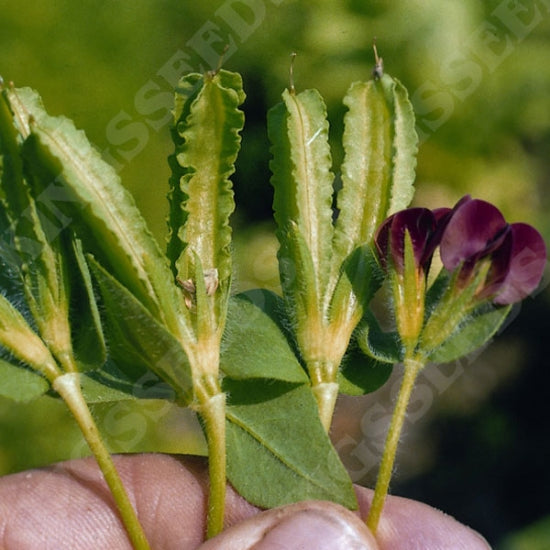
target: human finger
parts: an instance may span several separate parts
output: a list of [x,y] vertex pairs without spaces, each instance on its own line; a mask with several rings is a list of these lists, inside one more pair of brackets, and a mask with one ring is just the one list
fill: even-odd
[[378,550],[378,546],[372,534],[358,516],[339,505],[324,501],[304,501],[260,513],[230,528],[201,546],[199,550],[298,550],[308,548],[319,550]]
[[[444,550],[492,550],[486,540],[477,532],[441,511],[418,501],[390,495],[386,500],[385,504],[376,533],[376,539],[381,550],[416,550],[420,548]],[[373,495],[373,490],[357,486],[356,490],[362,518],[366,519]]]

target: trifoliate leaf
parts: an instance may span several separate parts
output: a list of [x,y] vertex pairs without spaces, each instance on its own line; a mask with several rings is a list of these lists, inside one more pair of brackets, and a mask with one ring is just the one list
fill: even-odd
[[459,325],[454,333],[439,347],[432,352],[429,357],[430,362],[443,363],[450,362],[467,355],[484,345],[494,336],[501,327],[511,311],[512,306],[500,307],[488,305],[480,312],[475,313],[467,318]]
[[41,375],[26,368],[14,365],[4,360],[0,359],[0,396],[9,398],[18,402],[27,402],[39,397],[48,391],[50,386],[46,379]]
[[175,401],[175,390],[149,370],[131,378],[111,362],[101,369],[80,374],[80,380],[82,391],[87,403],[91,404],[143,399],[164,399],[168,401]]
[[110,338],[110,353],[113,359],[122,370],[129,372],[131,378],[143,373],[143,369],[149,369],[171,385],[177,392],[178,402],[187,403],[192,393],[192,382],[190,365],[180,342],[163,326],[155,318],[137,299],[101,266],[95,260],[89,259],[93,274],[97,281],[105,307],[105,316]]
[[394,364],[403,361],[403,349],[397,332],[384,332],[381,328],[375,316],[371,311],[367,311],[363,320],[359,326],[356,333],[356,340],[363,353],[375,360],[383,363]]
[[302,366],[298,360],[288,339],[288,332],[283,325],[288,322],[285,316],[284,300],[268,290],[253,290],[236,296],[230,300],[226,329],[222,343],[221,369],[228,378],[238,379],[264,378],[289,382],[306,383],[308,378]]
[[331,500],[352,509],[356,508],[357,504],[351,481],[319,419],[316,401],[309,387],[278,382],[257,380],[242,382],[226,380],[224,388],[229,394],[226,429],[227,435],[228,478],[240,494],[251,503],[261,507],[270,508],[305,499]]
[[349,395],[361,395],[373,392],[380,388],[389,378],[393,369],[393,364],[379,361],[367,356],[358,349],[353,342],[343,359],[338,375],[339,392]]

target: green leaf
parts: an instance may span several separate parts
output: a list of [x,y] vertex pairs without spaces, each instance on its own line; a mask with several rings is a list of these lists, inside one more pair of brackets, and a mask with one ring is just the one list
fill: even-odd
[[[87,403],[92,404],[144,399],[163,399],[169,401],[174,401],[176,396],[173,388],[159,378],[152,371],[144,371],[138,376],[129,377],[115,365],[111,362],[105,368],[80,374],[80,380],[82,391]],[[136,374],[135,370],[132,374]]]
[[61,373],[50,352],[43,341],[32,329],[19,311],[0,293],[0,345],[10,352],[13,356],[22,361],[35,370],[45,375],[51,383]]
[[83,395],[87,403],[91,404],[107,402],[114,402],[137,399],[133,394],[133,384],[123,385],[117,380],[112,380],[106,377],[98,376],[98,371],[91,371],[91,372],[83,374],[79,378]]
[[107,355],[107,349],[100,316],[93,289],[92,280],[82,247],[81,241],[73,238],[72,243],[73,261],[79,273],[73,279],[73,284],[71,290],[71,297],[72,309],[70,318],[74,352],[80,371],[90,368],[99,368],[105,363]]
[[367,394],[379,389],[389,378],[393,369],[393,364],[381,362],[365,355],[358,349],[354,345],[350,345],[350,349],[346,352],[339,370],[338,375],[339,391],[345,394],[355,396]]
[[63,284],[63,268],[60,264],[59,244],[53,240],[59,235],[53,222],[44,211],[44,204],[36,201],[32,194],[28,179],[29,175],[24,166],[21,148],[24,138],[28,136],[29,128],[22,120],[22,107],[14,90],[10,88],[3,91],[0,107],[0,149],[4,158],[2,176],[2,193],[7,216],[11,223],[9,230],[13,236],[13,250],[19,257],[14,263],[23,270],[26,283],[27,299],[36,319],[40,323],[41,317],[54,316],[52,312],[42,310],[54,304],[61,308],[67,307]]
[[355,248],[342,265],[340,277],[334,290],[331,305],[331,322],[341,325],[350,322],[352,331],[363,314],[364,309],[381,286],[384,279],[384,274],[379,265],[372,248],[369,244]]
[[46,379],[39,374],[20,366],[16,366],[4,360],[0,359],[0,396],[9,398],[18,402],[27,402],[39,397],[48,391],[50,386]]
[[[24,300],[24,292],[19,268],[11,262],[11,255],[15,256],[13,250],[7,242],[3,242],[0,236],[0,287],[4,296],[12,302],[20,304],[20,310],[24,310],[26,315],[28,314]],[[2,208],[0,204],[0,210]]]
[[288,339],[288,334],[283,325],[288,322],[285,316],[284,300],[268,290],[253,290],[236,296],[230,300],[226,328],[222,343],[221,368],[225,375],[233,379],[265,378],[289,382],[306,383],[308,378],[295,353]]
[[[299,94],[284,90],[283,101],[268,112],[268,131],[272,146],[273,159],[270,165],[273,173],[271,180],[274,190],[274,208],[281,248],[279,255],[282,269],[290,271],[282,274],[282,279],[297,286],[293,276],[300,259],[291,255],[296,249],[288,244],[291,224],[295,224],[313,261],[314,287],[321,301],[328,287],[330,278],[336,273],[339,266],[334,267],[331,261],[333,229],[332,216],[333,176],[331,169],[331,157],[328,139],[328,124],[325,105],[317,90],[307,90]],[[288,286],[283,288],[286,294],[294,290]],[[309,285],[310,281],[306,280],[297,284]]]
[[386,74],[380,79],[353,83],[343,101],[349,109],[344,119],[345,127],[343,138],[345,155],[342,167],[342,188],[338,194],[337,202],[339,213],[335,229],[335,253],[343,259],[358,245],[371,242],[377,228],[387,216],[408,206],[412,199],[418,138],[415,129],[414,113],[405,88],[399,81]]
[[[2,185],[7,210],[12,220],[10,231],[14,231],[14,247],[20,258],[26,299],[40,333],[52,352],[68,371],[74,368],[73,344],[77,344],[80,368],[100,367],[105,360],[106,351],[90,279],[80,246],[75,243],[72,233],[66,225],[71,220],[56,207],[46,191],[51,181],[51,175],[41,169],[41,165],[20,161],[26,146],[32,138],[28,136],[29,129],[15,116],[26,111],[15,91],[11,89],[4,93],[0,107],[0,128],[2,135],[2,148],[8,161],[3,172]],[[14,113],[10,112],[5,100],[13,107]]]
[[24,153],[29,164],[42,172],[50,183],[43,193],[43,199],[54,214],[63,211],[70,219],[63,222],[77,228],[87,249],[93,252],[150,311],[176,334],[189,336],[186,326],[179,321],[178,309],[184,309],[183,300],[174,282],[166,260],[149,231],[130,194],[124,189],[114,169],[102,160],[99,154],[91,145],[83,132],[76,129],[71,121],[63,117],[51,117],[45,111],[38,95],[28,88],[13,90],[9,103],[16,119],[27,123],[31,132],[25,143]]
[[10,110],[6,91],[2,90],[0,97],[0,154],[2,158],[2,169],[0,173],[1,189],[1,194],[3,201],[2,208],[3,228],[5,232],[28,205],[28,193],[23,181],[23,167],[20,152],[20,146],[22,142],[22,138],[17,131],[13,115]]
[[429,356],[430,361],[438,363],[443,363],[450,362],[467,355],[484,345],[493,337],[502,326],[511,311],[512,306],[501,307],[497,308],[489,304],[480,312],[475,313],[462,322],[455,332],[439,347],[432,352]]
[[187,357],[180,343],[166,328],[162,326],[140,302],[96,261],[90,258],[90,264],[94,276],[97,280],[105,308],[106,323],[110,337],[110,354],[121,370],[129,372],[131,378],[144,373],[145,369],[150,369],[169,384],[176,390],[178,402],[187,404],[192,395],[192,384],[191,371]]
[[426,292],[425,303],[425,313],[427,319],[436,308],[438,304],[442,299],[448,289],[450,280],[450,274],[444,269],[442,268],[430,285]]
[[316,402],[310,389],[303,385],[296,386],[279,382],[257,380],[244,382],[232,381],[225,379],[225,388],[229,393],[230,401],[227,407],[227,436],[228,478],[239,493],[250,502],[261,507],[270,508],[305,499],[331,500],[353,509],[357,508],[357,504],[351,481],[319,420]]
[[11,299],[12,297],[20,301],[23,293],[21,269],[21,260],[16,247],[14,229],[14,222],[17,217],[12,211],[10,205],[12,201],[7,201],[6,192],[11,199],[13,193],[17,198],[20,191],[20,185],[22,181],[22,163],[20,159],[18,137],[14,124],[13,118],[5,99],[3,92],[0,96],[0,232],[0,282],[4,295]]
[[384,332],[381,328],[376,318],[370,310],[366,312],[363,320],[359,326],[356,335],[357,343],[364,354],[379,362],[393,364],[403,361],[403,349],[397,332]]
[[181,280],[196,279],[195,257],[199,258],[205,273],[213,269],[217,270],[219,285],[218,320],[222,322],[226,307],[232,270],[231,259],[231,231],[229,219],[235,207],[231,182],[229,178],[235,169],[234,165],[240,146],[241,139],[239,133],[244,125],[244,114],[238,107],[245,99],[240,75],[222,70],[202,76],[192,73],[184,78],[176,92],[176,125],[173,133],[176,149],[170,160],[172,170],[169,219],[171,234],[168,246],[168,254],[176,276]]
[[[430,295],[430,310],[420,336],[419,349],[425,356],[429,357],[446,342],[450,340],[464,324],[472,320],[472,316],[486,311],[483,306],[477,311],[472,309],[478,302],[475,298],[475,294],[485,280],[491,266],[489,262],[484,262],[466,286],[458,284],[459,270],[455,270],[451,276],[444,292],[437,288],[440,285],[431,285],[436,288]],[[439,300],[433,300],[440,294]],[[441,281],[445,281],[444,275]],[[485,305],[490,308],[491,304]]]
[[16,262],[20,267],[24,282],[24,289],[28,304],[42,337],[57,350],[70,353],[70,332],[68,326],[68,302],[65,266],[57,231],[54,235],[51,229],[54,225],[39,208],[31,193],[29,182],[30,175],[25,168],[21,158],[21,146],[24,136],[18,133],[16,118],[6,102],[15,97],[12,89],[4,90],[0,104],[0,149],[4,157],[1,185],[8,219],[10,219],[15,251],[19,258]]

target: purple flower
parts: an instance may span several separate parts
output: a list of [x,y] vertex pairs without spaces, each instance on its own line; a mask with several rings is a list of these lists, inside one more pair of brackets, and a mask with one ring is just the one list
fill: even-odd
[[391,261],[397,272],[402,273],[404,268],[405,235],[407,231],[410,236],[417,270],[428,271],[433,253],[438,244],[440,234],[439,227],[446,222],[446,218],[451,211],[450,209],[439,209],[434,211],[424,208],[410,208],[398,212],[387,218],[379,228],[375,237],[375,243],[382,266],[387,270],[387,256],[391,256]]
[[471,268],[481,258],[486,256],[498,246],[502,240],[507,229],[508,225],[499,210],[490,203],[480,200],[473,200],[467,195],[457,205],[452,212],[441,240],[441,258],[444,265],[451,272],[464,262]]
[[531,225],[520,223],[508,224],[499,210],[490,203],[465,196],[455,207],[449,216],[441,238],[440,249],[441,260],[446,269],[450,271],[460,269],[458,282],[465,286],[471,281],[481,260],[488,259],[491,263],[488,274],[482,288],[477,293],[477,298],[486,298],[493,297],[493,302],[500,305],[510,304],[521,300],[535,290],[541,280],[546,261],[546,247],[540,234]]

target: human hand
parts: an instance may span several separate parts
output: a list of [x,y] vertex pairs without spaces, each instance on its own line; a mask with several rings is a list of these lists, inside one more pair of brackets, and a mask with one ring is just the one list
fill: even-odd
[[[360,513],[355,514],[333,503],[317,501],[299,503],[263,512],[245,501],[229,486],[226,505],[226,529],[221,535],[204,543],[208,482],[206,464],[204,459],[151,454],[114,456],[114,460],[153,550],[247,550],[291,550],[306,549],[355,550],[459,549],[484,550],[490,548],[480,535],[441,512],[421,503],[397,497],[388,497],[375,539],[359,516],[365,518],[373,491],[357,486]],[[126,549],[131,548],[107,487],[93,459],[82,459],[0,478],[0,548],[5,550]]]

